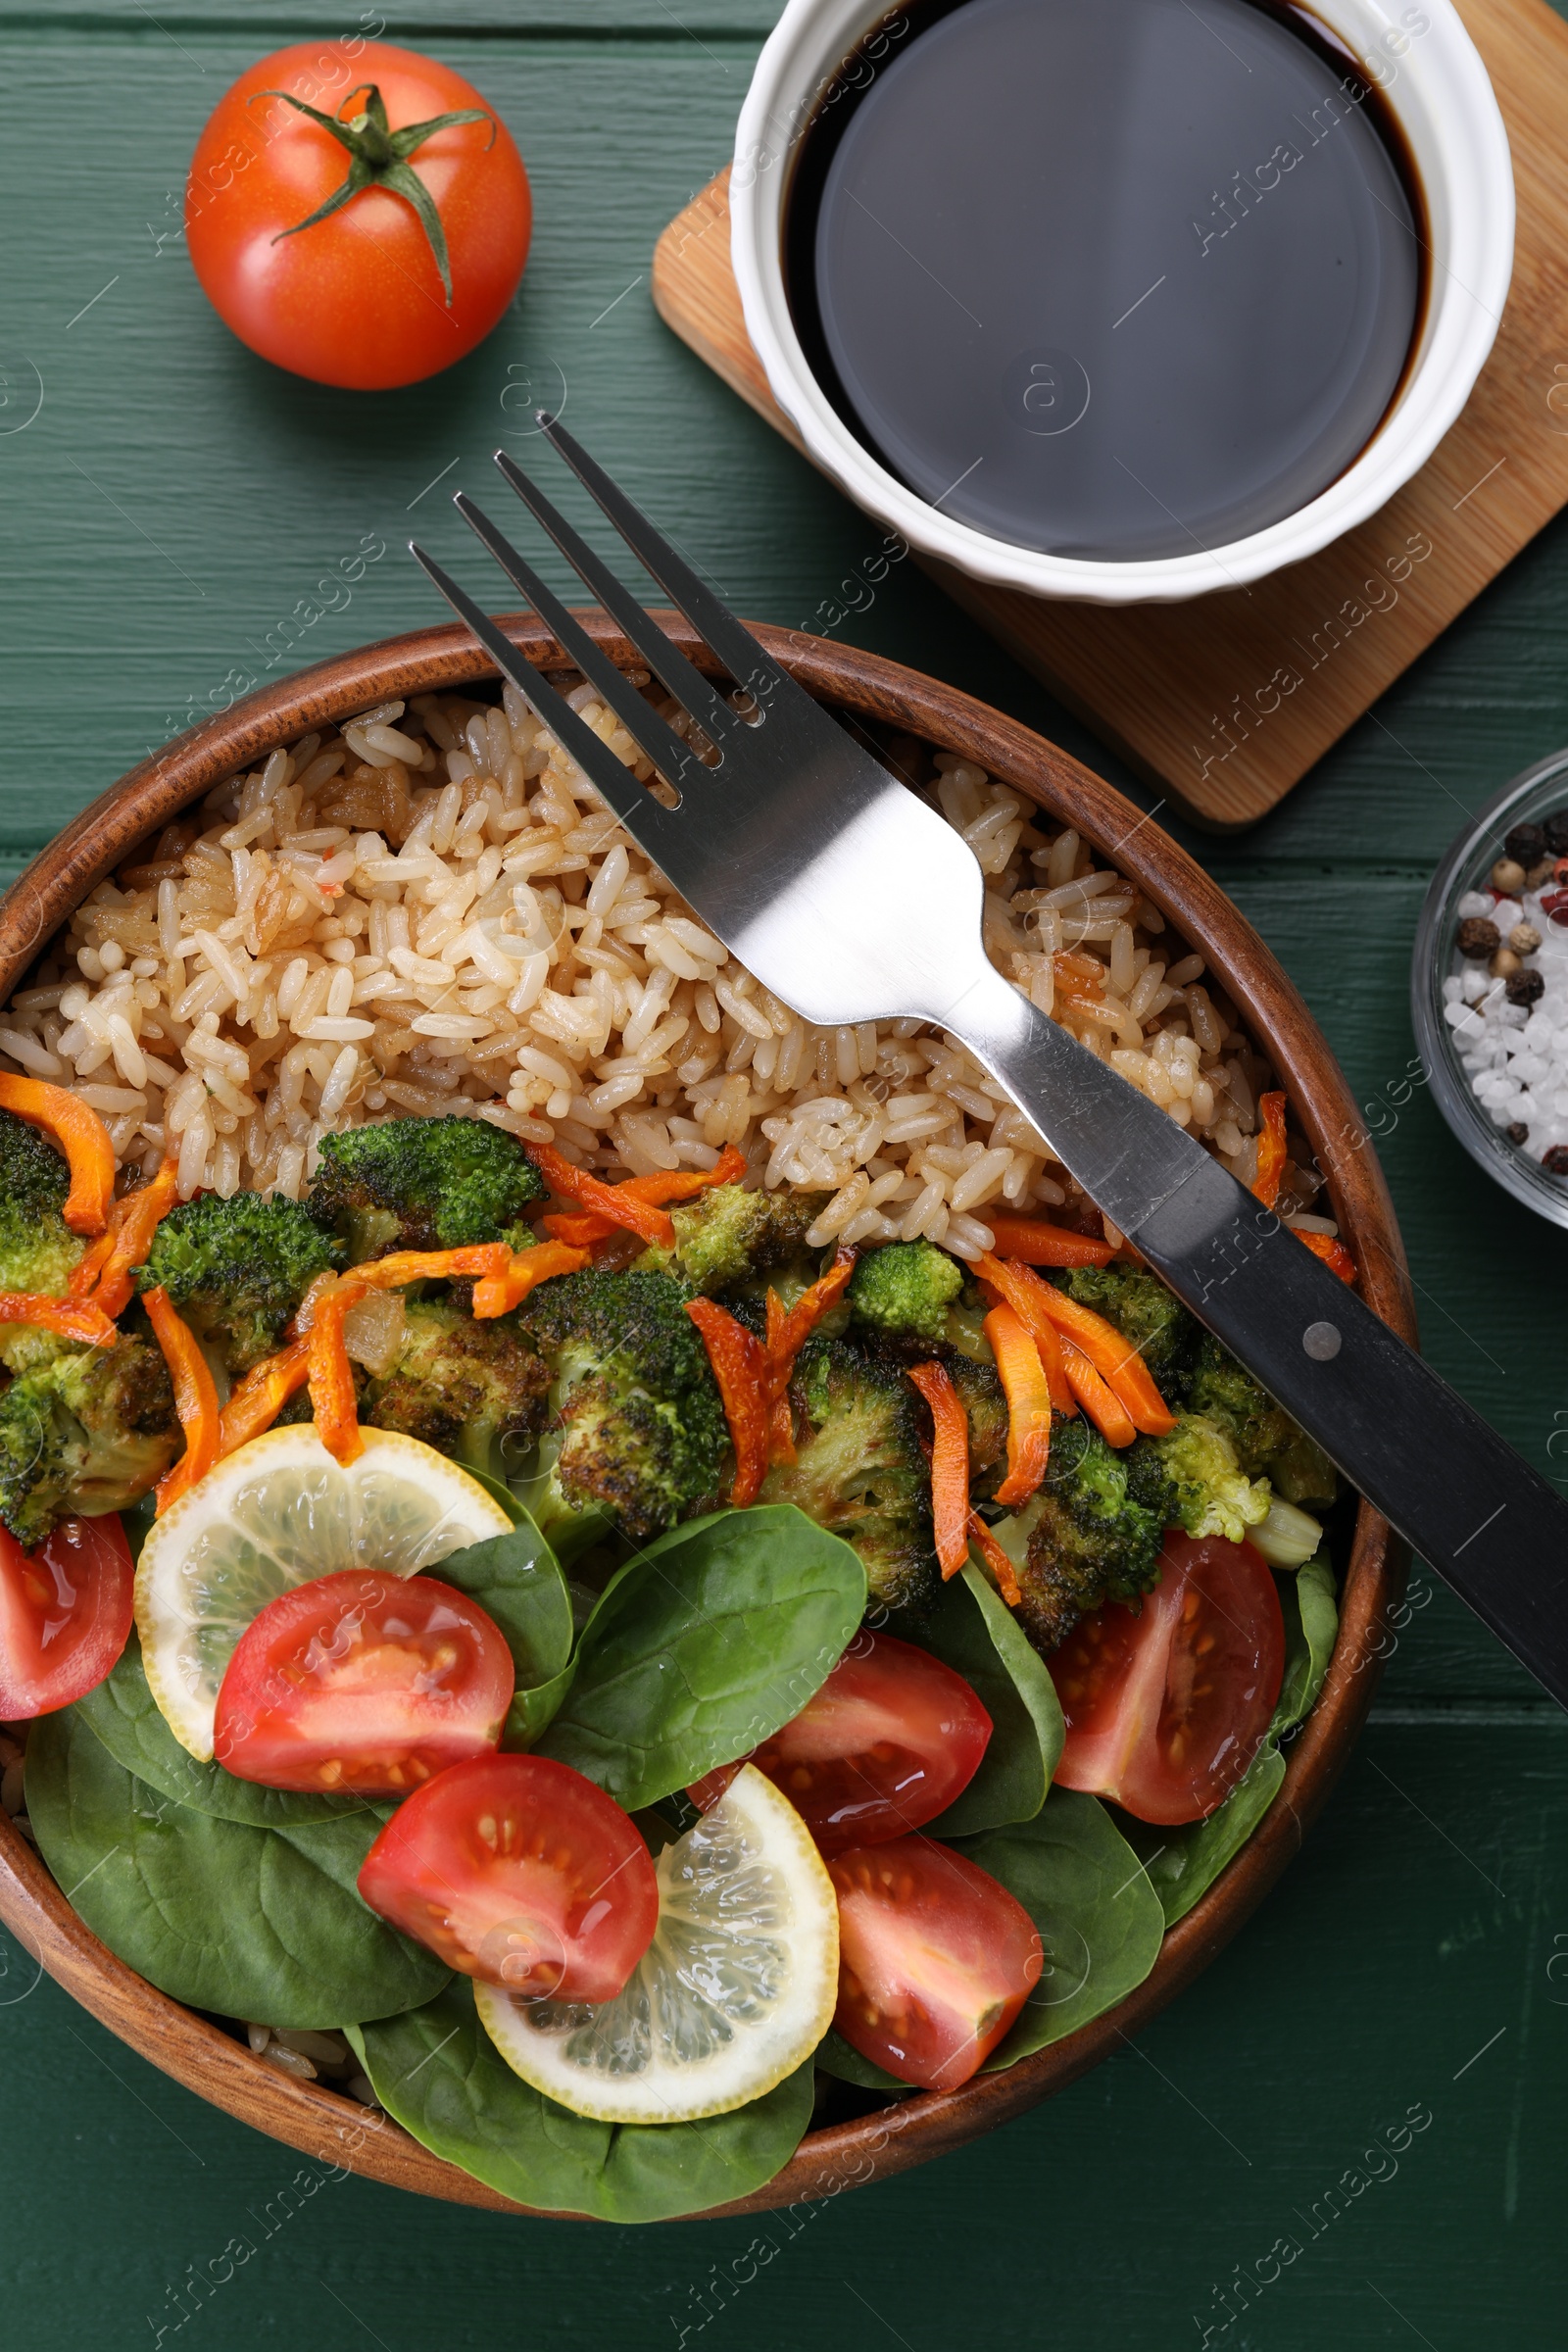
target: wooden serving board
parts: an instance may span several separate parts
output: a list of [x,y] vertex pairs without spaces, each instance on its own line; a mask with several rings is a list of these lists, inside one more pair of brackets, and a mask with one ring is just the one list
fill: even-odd
[[[1515,275],[1497,341],[1467,407],[1425,467],[1377,515],[1313,558],[1252,586],[1177,604],[1110,608],[1045,600],[977,582],[939,561],[921,559],[944,587],[1133,767],[1209,829],[1236,830],[1261,818],[1568,500],[1568,26],[1541,0],[1460,0],[1460,12],[1493,79],[1512,149],[1519,209]],[[730,264],[727,170],[704,188],[661,235],[651,274],[654,299],[664,320],[752,406],[799,446],[749,342]]]

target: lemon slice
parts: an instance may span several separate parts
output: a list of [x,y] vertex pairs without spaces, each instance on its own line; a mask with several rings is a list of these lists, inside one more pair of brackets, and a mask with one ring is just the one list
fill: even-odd
[[135,1577],[135,1613],[149,1687],[172,1731],[192,1755],[205,1762],[213,1757],[215,1704],[225,1667],[241,1635],[266,1604],[288,1588],[340,1570],[370,1568],[401,1579],[431,1566],[458,1549],[508,1532],[512,1523],[501,1506],[465,1471],[423,1443],[401,1434],[366,1429],[364,1450],[352,1464],[341,1466],[321,1444],[312,1423],[273,1428],[223,1458],[156,1523],[143,1546]]
[[481,1982],[474,1988],[479,2017],[503,2058],[523,2081],[578,2115],[613,2123],[682,2123],[728,2112],[770,2090],[811,2054],[832,2022],[838,1990],[838,1913],[833,1884],[798,1812],[755,1767],[746,1766],[704,1819],[658,1857],[661,1914],[653,1942],[619,1996],[602,2004],[524,2000]]

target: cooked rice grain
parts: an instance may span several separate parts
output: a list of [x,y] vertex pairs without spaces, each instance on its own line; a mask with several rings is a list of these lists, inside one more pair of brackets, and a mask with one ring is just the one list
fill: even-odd
[[[985,1209],[1058,1210],[1080,1197],[1050,1149],[956,1037],[909,1020],[819,1029],[799,1019],[735,960],[629,840],[585,778],[509,686],[500,709],[456,694],[394,701],[272,754],[252,772],[231,778],[91,895],[0,1026],[0,1064],[70,1086],[106,1118],[120,1162],[151,1172],[166,1152],[178,1153],[180,1191],[304,1193],[325,1132],[406,1112],[479,1116],[610,1176],[711,1165],[726,1144],[742,1148],[754,1182],[831,1192],[811,1242],[931,1239],[969,1258],[990,1245]],[[1256,1097],[1268,1077],[1226,1003],[1135,887],[968,760],[938,754],[929,797],[970,845],[986,873],[985,940],[999,970],[1250,1180]],[[646,781],[653,771],[587,684],[567,698],[588,725]],[[1306,1207],[1318,1180],[1298,1171],[1294,1205]]]

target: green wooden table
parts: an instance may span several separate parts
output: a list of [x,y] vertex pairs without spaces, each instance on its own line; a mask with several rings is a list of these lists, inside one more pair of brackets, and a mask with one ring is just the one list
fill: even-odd
[[[323,2352],[614,2347],[777,2352],[805,2343],[944,2352],[956,2340],[1075,2352],[1166,2352],[1203,2342],[1274,2352],[1561,2344],[1563,2124],[1568,2088],[1568,1724],[1422,1568],[1366,1737],[1323,1821],[1264,1910],[1174,2011],[1065,2096],[943,2164],[787,2217],[632,2231],[501,2220],[342,2179],[242,2129],[146,2067],[0,1943],[0,2333],[15,2352],[107,2352],[172,2339]],[[658,229],[720,163],[773,0],[456,0],[387,29],[465,71],[508,117],[534,177],[537,236],[518,302],[489,342],[454,372],[404,394],[360,400],[274,374],[230,339],[199,293],[177,234],[182,171],[204,117],[241,68],[284,40],[354,33],[357,16],[297,0],[104,0],[92,7],[0,8],[0,167],[7,274],[0,327],[0,656],[5,674],[0,878],[10,878],[81,803],[236,686],[438,615],[400,546],[411,526],[457,550],[447,491],[479,483],[498,438],[525,457],[530,407],[564,401],[569,421],[751,616],[806,627],[878,533],[673,341],[651,311],[646,273]],[[1568,1477],[1568,1396],[1551,1336],[1568,1299],[1568,1239],[1508,1202],[1462,1155],[1419,1088],[1406,1103],[1408,954],[1428,873],[1466,814],[1518,768],[1568,741],[1568,525],[1546,533],[1259,832],[1198,849],[1301,984],[1379,1130],[1434,1360],[1544,1471]],[[1114,763],[907,564],[852,625],[860,641],[987,698],[1114,774]],[[362,549],[370,557],[349,602],[325,613],[316,583]]]

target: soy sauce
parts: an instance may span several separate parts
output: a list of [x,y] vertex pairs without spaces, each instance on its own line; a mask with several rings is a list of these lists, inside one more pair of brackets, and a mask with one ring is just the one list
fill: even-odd
[[1368,444],[1400,385],[1422,314],[1425,233],[1417,181],[1393,118],[1350,57],[1308,16],[1245,0],[933,0],[886,22],[871,64],[840,79],[797,151],[784,244],[792,312],[814,369],[851,429],[916,494],[986,534],[1063,557],[1119,561],[1174,557],[1228,543],[1284,518],[1331,484]]

